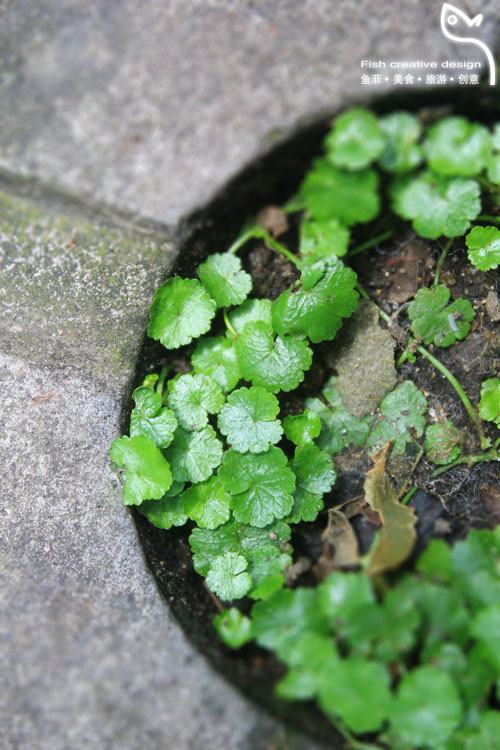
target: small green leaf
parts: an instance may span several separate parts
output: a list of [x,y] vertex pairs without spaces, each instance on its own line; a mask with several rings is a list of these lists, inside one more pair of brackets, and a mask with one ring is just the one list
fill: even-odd
[[320,279],[311,285],[303,281],[302,288],[284,291],[273,304],[272,314],[274,330],[279,334],[307,335],[313,343],[333,339],[342,325],[342,318],[348,318],[356,308],[359,297],[355,290],[356,278],[355,272],[345,267],[339,259],[328,267]]
[[347,251],[350,235],[349,230],[336,218],[320,221],[309,218],[305,218],[301,223],[300,234],[300,243],[299,250],[302,257],[306,257],[313,260],[329,258],[333,256],[343,256]]
[[218,413],[225,400],[220,386],[210,376],[199,374],[195,375],[185,374],[177,378],[169,389],[168,403],[175,414],[177,421],[183,429],[191,431],[199,430],[208,423],[208,413],[213,414]]
[[172,411],[166,408],[162,408],[162,396],[148,387],[143,386],[136,389],[133,394],[136,406],[131,414],[130,423],[130,437],[141,434],[152,440],[158,448],[164,449],[168,447],[172,441],[175,430],[177,426],[177,421]]
[[347,573],[335,571],[318,586],[319,603],[324,614],[332,624],[356,619],[363,610],[375,603],[375,597],[370,579],[363,573]]
[[440,465],[444,465],[452,462],[457,459],[461,452],[460,445],[464,442],[464,437],[461,431],[449,420],[445,420],[444,424],[438,423],[428,426],[426,430],[425,451],[428,459],[434,463]]
[[493,226],[488,226],[484,227],[476,226],[467,235],[465,241],[468,248],[468,255],[469,259],[474,266],[480,270],[485,271],[492,269],[496,269],[500,263],[500,230]]
[[286,520],[290,523],[298,523],[302,521],[314,521],[323,506],[323,494],[330,491],[336,480],[336,474],[331,457],[312,444],[296,448],[293,460],[289,464],[296,477],[296,488],[293,496],[294,504],[291,512]]
[[242,556],[236,553],[228,552],[214,560],[207,574],[206,581],[208,588],[219,596],[222,600],[227,601],[241,598],[248,592],[252,585],[252,580],[250,576],[246,571],[247,565],[247,560]]
[[172,484],[172,474],[168,463],[152,440],[143,435],[138,435],[131,437],[124,436],[113,441],[110,452],[110,459],[126,469],[123,497],[123,505],[140,505],[145,499],[160,499]]
[[242,333],[247,323],[252,323],[260,321],[270,325],[272,324],[272,304],[270,300],[266,299],[252,299],[246,301],[240,306],[232,311],[229,315],[229,321],[238,334]]
[[278,521],[264,528],[260,529],[239,523],[233,518],[225,524],[213,530],[195,528],[188,539],[193,555],[193,567],[201,575],[206,575],[214,559],[227,552],[235,552],[245,557],[248,562],[248,571],[255,587],[250,593],[254,597],[260,586],[270,579],[280,577],[279,586],[284,582],[282,574],[286,566],[291,564],[292,560],[290,553],[292,547],[288,544],[291,534],[290,527],[282,521]]
[[182,497],[184,513],[198,524],[202,528],[214,529],[225,523],[230,518],[230,495],[224,488],[220,480],[217,476],[212,476],[207,481],[193,485],[183,493]]
[[237,384],[241,377],[238,364],[236,352],[233,342],[228,338],[220,336],[215,338],[206,338],[199,341],[193,354],[191,360],[195,373],[209,376],[219,384],[223,391],[228,392],[232,390]]
[[423,237],[435,239],[441,235],[452,237],[463,235],[470,226],[470,221],[476,218],[481,211],[480,188],[476,181],[459,178],[449,179],[436,177],[430,173],[424,173],[417,177],[410,177],[396,181],[392,186],[393,207],[396,213],[406,219],[413,219],[412,226]]
[[329,160],[337,167],[344,167],[351,170],[358,170],[366,167],[380,156],[384,149],[386,140],[377,118],[369,111],[359,108],[353,108],[337,118],[331,132],[327,137],[325,141],[326,152]]
[[482,419],[493,422],[500,428],[500,378],[491,378],[482,382],[481,387],[481,398],[479,404],[479,414]]
[[326,636],[328,632],[328,625],[326,619],[319,610],[317,603],[317,592],[310,588],[299,588],[294,590],[288,589],[281,589],[266,600],[257,602],[252,609],[253,633],[259,645],[276,651],[280,657],[288,659],[294,650],[296,641],[304,633],[314,633],[320,636]]
[[172,445],[168,448],[165,454],[171,466],[174,479],[182,482],[187,481],[195,483],[208,479],[214,469],[221,463],[223,450],[222,443],[217,439],[216,434],[212,427],[209,425],[200,430],[193,432],[183,430],[180,426],[176,431]]
[[488,162],[487,175],[489,180],[496,185],[500,184],[500,154],[493,154]]
[[200,265],[198,269],[198,274],[205,288],[220,308],[243,303],[252,289],[252,282],[249,274],[242,270],[241,261],[237,256],[230,253],[210,255],[206,262]]
[[449,581],[451,572],[451,560],[450,556],[451,550],[448,544],[444,541],[440,539],[432,539],[428,546],[420,556],[417,563],[417,570],[429,579],[439,578],[443,581]]
[[146,516],[149,521],[158,528],[163,529],[169,529],[173,526],[181,526],[185,524],[187,520],[184,510],[182,499],[179,495],[172,497],[165,495],[163,498],[155,500],[147,500],[142,503],[139,509],[142,514]]
[[427,407],[427,400],[423,394],[412,381],[404,381],[395,389],[385,396],[379,407],[380,415],[373,426],[367,442],[368,448],[380,448],[390,440],[393,440],[393,453],[397,455],[403,455],[406,449],[406,444],[413,440],[412,432],[416,437],[422,437],[426,424],[425,414]]
[[222,434],[226,436],[229,444],[240,453],[250,452],[255,453],[266,451],[270,445],[279,442],[283,432],[280,422],[276,418],[279,412],[279,403],[276,397],[263,388],[252,387],[239,389],[230,394],[218,417],[218,427]]
[[423,288],[418,291],[408,310],[408,315],[411,321],[411,329],[415,336],[426,344],[434,343],[436,346],[447,347],[466,337],[470,329],[470,324],[473,320],[475,315],[473,307],[468,300],[458,299],[448,306],[450,292],[448,288],[442,285],[437,285],[430,288]]
[[492,144],[494,150],[499,151],[500,151],[500,123],[495,124],[495,125],[491,134]]
[[252,639],[252,627],[251,620],[240,612],[237,608],[233,607],[219,613],[214,620],[214,626],[222,642],[231,648],[235,649],[239,648]]
[[288,415],[283,421],[284,431],[286,438],[298,446],[302,446],[312,442],[319,436],[321,429],[321,423],[317,413],[307,408],[301,415]]
[[392,703],[392,698],[390,690],[390,678],[387,670],[382,664],[347,658],[337,662],[332,668],[328,685],[322,688],[319,699],[320,705],[325,712],[335,720],[339,715],[350,730],[358,733],[373,732],[379,729],[390,714]]
[[466,539],[455,544],[451,552],[451,558],[452,578],[457,590],[465,596],[474,611],[478,611],[482,608],[495,604],[500,604],[500,579],[498,575],[500,568],[500,527],[496,527],[495,531],[483,530],[472,530]]
[[456,688],[450,676],[445,672],[431,666],[422,666],[406,674],[399,684],[397,696],[391,711],[391,728],[401,740],[415,747],[441,748],[462,719],[462,707]]
[[306,398],[306,406],[317,414],[321,422],[321,433],[316,442],[320,448],[328,453],[338,453],[348,446],[362,447],[366,442],[369,432],[370,417],[360,420],[349,412],[343,405],[338,391],[334,385],[333,377],[322,392],[329,403],[329,407],[317,398]]
[[297,637],[294,647],[287,655],[287,661],[289,669],[286,675],[276,686],[276,690],[279,697],[290,700],[305,700],[314,698],[319,694],[323,687],[327,687],[331,680],[331,671],[335,666],[339,658],[331,638],[324,637],[313,632],[305,632]]
[[235,342],[240,369],[244,378],[249,381],[255,386],[262,386],[272,393],[276,393],[280,390],[287,392],[296,388],[304,378],[304,373],[312,364],[312,352],[304,341],[288,336],[274,338],[271,326],[263,322],[246,323],[244,330]]
[[406,112],[395,112],[380,119],[380,125],[386,137],[386,147],[379,160],[380,164],[386,171],[399,174],[412,170],[422,162],[422,148],[418,143],[421,133],[422,127],[418,118]]
[[491,152],[491,138],[489,132],[484,126],[471,123],[465,117],[454,117],[443,118],[429,128],[428,135],[424,145],[430,168],[437,173],[449,176],[458,175],[456,176],[472,177],[480,173],[487,165]]
[[154,339],[159,340],[168,349],[174,349],[189,343],[193,339],[207,332],[216,311],[216,303],[211,299],[198,280],[192,279],[183,279],[177,276],[168,280],[157,289],[154,300],[150,308],[150,322],[148,328],[148,334]]
[[226,489],[232,496],[232,508],[236,519],[240,522],[261,528],[271,523],[275,518],[279,519],[284,517],[290,512],[293,505],[293,492],[295,488],[295,475],[287,466],[287,459],[282,450],[273,446],[267,452],[258,454],[242,454],[230,449],[225,454],[219,475]]
[[312,169],[307,175],[301,187],[301,193],[304,199],[308,210],[312,217],[319,221],[330,220],[335,218],[348,226],[358,223],[365,223],[375,218],[379,212],[380,204],[378,190],[378,175],[374,170],[368,169],[357,172],[349,172],[343,171],[332,165],[327,158],[315,160]]

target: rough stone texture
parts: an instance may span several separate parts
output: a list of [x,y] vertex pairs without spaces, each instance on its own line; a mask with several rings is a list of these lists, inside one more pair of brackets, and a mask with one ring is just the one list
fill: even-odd
[[[83,4],[78,0],[5,0],[0,29],[0,109],[3,119],[0,141],[0,169],[35,178],[93,203],[103,203],[129,213],[172,225],[208,200],[243,165],[303,124],[353,100],[379,94],[383,87],[360,86],[360,59],[476,59],[485,62],[481,52],[471,45],[458,46],[443,37],[439,21],[441,5],[432,0],[292,0],[270,3],[266,0],[96,0]],[[467,4],[467,11],[486,15],[480,38],[491,42],[500,8],[494,1],[474,0]]]
[[[306,750],[313,747],[305,738],[288,738],[279,724],[255,708],[217,676],[181,634],[147,572],[129,515],[120,505],[120,491],[108,467],[107,445],[119,432],[119,416],[146,324],[146,308],[155,287],[170,265],[176,247],[163,237],[177,235],[178,223],[209,200],[239,169],[305,124],[350,102],[382,92],[359,85],[361,57],[475,58],[476,50],[456,49],[439,32],[439,6],[432,0],[358,0],[290,0],[280,3],[253,0],[0,0],[0,168],[11,197],[1,197],[0,318],[1,447],[0,492],[0,743],[1,750],[166,750]],[[467,9],[485,13],[484,41],[491,40],[498,4],[476,0]],[[11,196],[20,189],[37,198],[36,206]],[[155,235],[143,234],[150,223]]]
[[[32,367],[20,358],[0,355],[0,377],[2,384],[0,452],[3,458],[0,510],[0,747],[4,750],[72,750],[76,748],[137,750],[199,750],[259,750],[293,748],[314,750],[312,742],[287,737],[282,727],[252,706],[213,672],[182,635],[145,569],[129,514],[120,504],[120,488],[108,465],[107,447],[118,432],[117,418],[121,397],[106,387],[82,379],[66,369]],[[54,395],[48,399],[38,398],[49,393]]]

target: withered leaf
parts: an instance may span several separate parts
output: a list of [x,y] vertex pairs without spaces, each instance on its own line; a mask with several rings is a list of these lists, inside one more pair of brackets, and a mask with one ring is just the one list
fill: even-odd
[[373,549],[370,553],[367,571],[369,575],[373,577],[383,572],[397,567],[407,559],[413,548],[416,538],[415,528],[416,518],[413,509],[400,504],[396,493],[385,471],[386,462],[392,443],[388,442],[383,448],[374,455],[375,466],[367,473],[364,487],[366,500],[371,507],[379,513],[382,527]]
[[357,538],[352,527],[344,513],[335,509],[329,509],[328,514],[328,525],[322,534],[323,550],[316,567],[316,573],[319,580],[324,580],[331,572],[342,568],[356,566],[359,562],[359,554]]

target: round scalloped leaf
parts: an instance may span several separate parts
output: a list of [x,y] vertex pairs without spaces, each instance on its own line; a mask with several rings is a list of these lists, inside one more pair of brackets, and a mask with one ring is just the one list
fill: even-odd
[[447,673],[432,666],[421,666],[404,675],[398,687],[397,695],[391,711],[391,729],[400,740],[414,747],[441,747],[461,721],[463,712],[460,699],[453,681]]
[[195,521],[200,528],[214,529],[220,526],[230,519],[230,495],[224,488],[220,480],[217,476],[212,476],[205,482],[196,484],[187,489],[182,495],[184,511],[188,517]]
[[312,444],[296,448],[293,458],[289,465],[296,477],[296,488],[294,494],[294,503],[291,513],[286,519],[288,523],[298,523],[302,520],[310,522],[315,520],[318,514],[323,508],[323,494],[330,491],[336,480],[336,474],[331,456]]
[[[228,317],[232,327],[236,330],[237,334],[242,333],[247,323],[256,322],[260,321],[271,325],[272,319],[272,304],[270,300],[266,299],[251,299],[245,301],[243,304],[231,312]],[[230,331],[229,335],[233,335]]]
[[358,223],[365,223],[375,218],[379,212],[380,204],[378,189],[378,175],[374,170],[368,169],[357,172],[349,172],[343,171],[334,166],[326,159],[319,159],[314,162],[313,168],[307,175],[301,187],[301,193],[303,197],[308,211],[318,221],[329,220],[336,218],[348,226]]
[[452,116],[440,120],[429,128],[428,134],[424,146],[430,167],[434,172],[448,176],[458,176],[471,177],[480,173],[487,165],[491,152],[491,137],[489,132],[484,126],[472,123],[463,117]]
[[138,435],[131,437],[124,436],[113,441],[110,451],[110,459],[126,469],[123,497],[123,505],[140,505],[145,499],[161,499],[172,483],[172,476],[169,464],[152,440],[143,435]]
[[167,495],[158,500],[147,500],[142,503],[140,507],[140,511],[152,524],[161,529],[169,529],[173,526],[181,526],[186,523],[187,517],[185,513],[181,496],[169,497]]
[[234,449],[240,453],[252,452],[257,453],[267,450],[270,444],[274,444],[279,441],[283,433],[280,422],[276,418],[279,412],[279,403],[276,397],[263,388],[257,387],[247,388],[243,387],[230,394],[218,417],[218,426],[221,433],[226,436],[228,442]]
[[334,127],[325,140],[325,145],[328,158],[336,167],[344,167],[351,170],[358,170],[366,167],[381,155],[384,149],[386,140],[377,118],[369,111],[359,108],[354,108],[339,116],[335,121]]
[[480,188],[476,181],[459,178],[440,178],[428,173],[424,173],[417,177],[411,177],[396,181],[392,187],[393,209],[405,219],[413,219],[412,226],[422,237],[436,239],[441,235],[452,237],[463,235],[470,226],[470,221],[475,219],[481,211]]
[[500,231],[497,227],[491,226],[481,227],[476,225],[468,234],[465,241],[468,249],[468,257],[472,264],[481,271],[487,271],[491,269],[496,269],[500,264]]
[[213,624],[222,642],[231,648],[239,648],[252,639],[252,624],[250,618],[244,615],[236,608],[232,607],[219,613],[214,619]]
[[151,388],[142,386],[134,390],[133,397],[137,407],[132,411],[130,421],[130,437],[141,434],[152,440],[158,448],[165,449],[170,445],[177,425],[177,421],[172,411],[166,408],[162,408],[162,398],[161,394],[154,392]]
[[176,431],[173,442],[164,454],[169,461],[174,479],[181,482],[187,481],[197,483],[206,480],[221,463],[223,451],[222,443],[217,438],[212,426],[208,425],[199,431],[186,431],[180,427]]
[[292,336],[276,336],[274,339],[272,327],[264,322],[259,321],[254,323],[247,323],[235,343],[240,369],[244,379],[250,381],[255,386],[262,386],[272,393],[276,393],[281,390],[287,392],[296,388],[304,378],[304,371],[308,370],[312,363],[312,352],[305,342]]
[[320,221],[309,218],[305,218],[301,223],[300,234],[300,245],[299,249],[300,253],[303,257],[309,257],[313,260],[328,258],[332,256],[343,256],[347,251],[350,235],[349,230],[336,218]]
[[449,305],[450,292],[448,288],[443,285],[436,285],[431,288],[423,288],[418,291],[408,310],[408,315],[411,321],[411,329],[416,338],[420,339],[426,344],[434,343],[436,346],[447,347],[466,337],[470,329],[470,325],[475,315],[474,310],[470,302],[459,298]]
[[219,470],[219,475],[226,489],[232,496],[231,504],[235,518],[240,522],[261,528],[269,524],[275,519],[284,518],[291,511],[293,504],[293,494],[295,487],[295,476],[292,470],[287,467],[287,458],[281,449],[272,446],[267,452],[258,454],[242,454],[230,449],[224,456],[224,460]]
[[240,258],[230,253],[211,255],[198,269],[198,274],[205,288],[220,308],[243,303],[252,289],[251,276],[242,269]]
[[171,385],[168,398],[169,405],[174,412],[178,422],[183,429],[192,431],[199,430],[208,423],[208,413],[213,414],[218,413],[224,402],[224,395],[219,385],[211,377],[201,374],[192,375],[186,374],[177,378]]
[[199,341],[193,354],[191,360],[194,370],[197,374],[201,374],[209,376],[219,384],[223,391],[227,392],[232,390],[236,385],[241,377],[238,364],[236,352],[232,341],[228,338],[220,336],[215,338],[205,338]]
[[242,556],[236,553],[228,552],[214,560],[207,574],[206,581],[208,588],[219,596],[222,600],[227,601],[241,598],[248,592],[252,585],[252,580],[250,576],[246,571],[247,565],[247,560]]
[[462,433],[448,418],[443,424],[437,423],[428,426],[426,430],[425,451],[428,459],[434,463],[440,465],[444,465],[452,462],[457,459],[461,451],[460,444],[464,442],[464,437]]
[[379,160],[381,167],[387,171],[398,174],[412,170],[419,165],[422,160],[423,152],[422,146],[418,144],[422,129],[421,123],[417,117],[407,112],[394,112],[380,119],[380,125],[386,137],[386,147]]
[[490,181],[497,185],[500,184],[500,154],[494,153],[490,158],[488,162],[487,175]]
[[319,701],[322,709],[335,720],[340,716],[349,729],[357,733],[373,732],[379,729],[391,713],[392,697],[390,689],[390,677],[386,667],[378,663],[350,658],[345,658],[332,665],[329,681],[321,686]]
[[482,382],[481,387],[481,398],[479,404],[479,413],[482,419],[496,423],[500,427],[500,378],[491,378]]
[[348,318],[356,309],[359,297],[355,289],[357,276],[353,270],[345,267],[339,259],[330,265],[316,282],[309,286],[304,280],[302,287],[297,290],[285,290],[273,304],[273,328],[279,334],[307,335],[313,343],[334,339],[342,324],[342,318]]
[[286,438],[298,446],[302,446],[313,442],[313,440],[319,436],[321,429],[321,423],[317,413],[307,408],[301,415],[288,415],[283,421],[283,427]]
[[206,292],[199,281],[195,279],[185,279],[177,276],[168,280],[157,289],[153,302],[150,308],[150,322],[148,328],[148,335],[154,339],[159,341],[168,349],[174,349],[187,344],[193,339],[207,332],[216,311],[216,304]]
[[427,401],[424,395],[417,387],[413,381],[404,381],[392,391],[386,395],[380,404],[380,416],[374,424],[367,441],[367,446],[373,448],[382,448],[389,440],[393,440],[393,455],[404,455],[406,448],[406,444],[413,441],[412,431],[418,438],[423,435],[426,424],[425,414],[427,407]]

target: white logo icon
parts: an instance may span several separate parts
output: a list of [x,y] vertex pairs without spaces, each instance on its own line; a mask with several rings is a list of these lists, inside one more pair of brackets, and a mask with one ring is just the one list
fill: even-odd
[[489,63],[490,79],[490,85],[494,86],[496,82],[496,71],[494,58],[490,50],[486,44],[480,40],[466,35],[472,27],[480,27],[484,16],[480,14],[471,19],[465,13],[448,3],[444,3],[442,7],[441,16],[441,28],[445,36],[451,40],[460,43],[473,44],[480,47],[485,53]]

